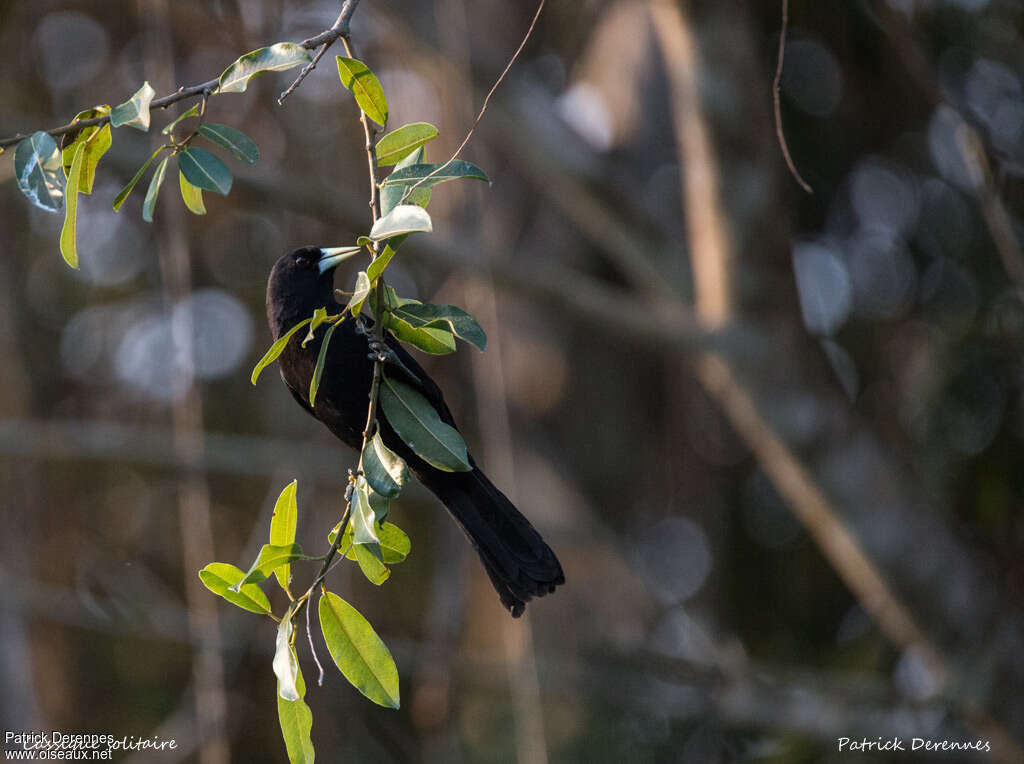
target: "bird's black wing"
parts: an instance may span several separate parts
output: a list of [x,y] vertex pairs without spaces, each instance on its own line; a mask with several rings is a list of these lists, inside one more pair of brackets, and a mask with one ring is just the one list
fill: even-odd
[[416,379],[412,379],[400,367],[395,364],[386,365],[384,370],[386,375],[402,379],[413,387],[427,398],[439,415],[442,421],[457,429],[452,415],[438,386],[409,352],[402,346],[401,342],[389,334],[387,338],[387,343],[408,371],[415,375]]
[[289,383],[282,368],[280,372],[281,377],[292,396],[309,414],[315,418],[317,418],[315,413],[301,393],[294,388]]

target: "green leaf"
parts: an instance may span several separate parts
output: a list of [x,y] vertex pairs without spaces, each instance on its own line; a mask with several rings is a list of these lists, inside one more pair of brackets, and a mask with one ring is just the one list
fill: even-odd
[[278,680],[278,695],[281,699],[292,702],[301,700],[302,696],[299,692],[297,684],[299,669],[297,658],[291,643],[294,629],[292,619],[294,612],[294,602],[282,618],[277,631],[275,646],[275,653],[272,665],[275,674]]
[[400,341],[408,343],[425,352],[434,355],[446,355],[456,351],[455,339],[452,333],[446,329],[437,327],[421,328],[415,327],[392,312],[389,316],[386,328]]
[[301,344],[303,348],[315,339],[315,330],[326,321],[328,317],[326,306],[314,310],[310,325],[307,333]]
[[311,317],[298,323],[271,345],[271,346],[265,354],[255,366],[251,375],[251,383],[255,385],[262,370],[279,357],[286,347],[288,342],[294,334],[313,320]]
[[[70,171],[71,163],[79,145],[85,145],[85,151],[78,189],[81,193],[92,194],[96,169],[100,160],[112,145],[112,135],[109,123],[101,126],[91,126],[83,128],[62,148],[62,159],[66,175]],[[110,108],[104,105],[80,112],[73,121],[95,118],[110,113]],[[67,134],[66,139],[73,134]]]
[[438,131],[435,126],[424,122],[418,122],[404,125],[381,138],[376,145],[376,154],[378,165],[384,166],[395,164],[409,155],[421,146],[437,137]]
[[485,348],[487,339],[486,334],[471,315],[457,306],[416,303],[407,303],[392,311],[392,315],[404,321],[414,328],[427,328],[446,327],[459,338],[472,344],[482,352]]
[[376,493],[389,498],[394,498],[398,496],[408,479],[409,473],[404,460],[385,445],[378,431],[366,445],[361,454],[363,472],[369,485]]
[[336,57],[339,75],[341,82],[345,88],[352,92],[358,106],[368,117],[382,126],[386,124],[388,113],[388,105],[379,81],[369,68],[362,62],[355,59],[338,56]]
[[340,321],[331,325],[326,331],[320,348],[309,391],[309,403],[310,407],[315,406],[316,397],[321,380],[325,364],[327,351],[330,341],[335,330],[341,322]]
[[151,117],[149,107],[152,100],[155,95],[155,91],[147,80],[140,89],[127,101],[113,108],[110,112],[110,124],[114,127],[129,126],[144,132],[148,131]]
[[290,764],[314,764],[315,754],[310,735],[312,724],[312,712],[304,700],[306,690],[304,680],[301,670],[296,663],[295,686],[300,699],[293,701],[286,700],[280,696],[280,684],[278,684],[277,702],[279,721]]
[[245,577],[245,573],[233,565],[222,563],[210,563],[198,573],[203,584],[211,591],[237,606],[246,610],[261,614],[271,614],[271,609],[269,600],[259,587],[253,584],[243,585],[238,593],[231,588]]
[[466,178],[476,179],[489,182],[488,177],[480,168],[469,162],[462,160],[454,160],[446,165],[438,164],[417,164],[398,169],[391,173],[384,181],[384,187],[395,185],[406,187],[418,184],[417,190],[424,188],[431,188],[443,182]]
[[471,471],[466,445],[458,431],[441,420],[437,412],[425,397],[410,387],[384,376],[379,391],[379,402],[388,421],[405,443],[418,455],[436,468],[446,471]]
[[361,270],[357,276],[355,288],[347,306],[353,316],[359,316],[361,312],[363,305],[370,293],[371,289],[371,284],[366,273]]
[[409,537],[397,526],[387,521],[379,525],[377,532],[383,560],[386,564],[396,564],[405,560],[411,550],[411,543]]
[[354,608],[340,597],[327,591],[319,600],[319,618],[326,644],[333,660],[349,682],[368,698],[381,706],[397,709],[400,705],[398,674],[394,661],[385,644],[374,631],[368,621]]
[[180,122],[187,118],[199,116],[199,107],[198,104],[193,106],[183,112],[161,130],[161,133],[168,136]]
[[60,248],[62,256],[69,266],[78,269],[78,259],[76,238],[77,232],[77,200],[85,151],[85,144],[79,144],[75,152],[66,186],[67,197],[65,201],[65,218],[60,237]]
[[[392,211],[402,198],[406,187],[399,185],[387,186],[383,184],[379,190],[379,195],[382,215],[386,215]],[[413,191],[403,203],[426,207],[431,197],[431,192],[429,188],[420,187]],[[395,171],[414,165],[422,163],[424,156],[424,148],[420,146],[395,166]]]
[[[399,563],[405,560],[411,549],[411,543],[409,538],[400,528],[389,522],[380,522],[375,526],[375,531],[378,538],[381,557],[384,563],[390,565]],[[351,526],[347,526],[340,548],[347,549],[346,556],[349,560],[358,561],[355,552],[357,547],[353,544]],[[333,537],[329,537],[329,543],[333,543]],[[336,534],[337,527],[333,530]]]
[[391,573],[390,569],[379,559],[374,555],[369,546],[365,545],[356,545],[350,551],[365,577],[373,584],[379,586],[383,584],[390,577]]
[[262,73],[284,71],[310,62],[312,57],[309,51],[294,43],[282,42],[247,53],[236,60],[221,75],[216,92],[226,93],[233,92],[244,92],[251,78]]
[[193,214],[200,215],[206,214],[206,211],[202,195],[202,190],[188,182],[183,173],[179,169],[179,184],[182,198],[186,206]]
[[432,228],[431,218],[424,208],[414,205],[399,205],[386,215],[376,221],[373,226],[369,235],[372,240],[379,241],[395,236],[417,232],[430,232]]
[[62,212],[64,205],[65,177],[61,171],[62,165],[61,152],[53,138],[45,132],[39,131],[19,142],[15,150],[14,167],[18,188],[35,206],[50,212]]
[[179,168],[189,182],[202,189],[216,192],[226,196],[232,185],[232,176],[226,165],[214,155],[203,149],[191,146],[182,150],[178,155]]
[[401,235],[389,240],[383,251],[371,262],[366,271],[367,277],[371,283],[375,282],[378,277],[382,274],[394,255],[398,247],[405,239],[407,235]]
[[[272,516],[269,535],[269,544],[278,547],[284,547],[294,543],[297,526],[298,509],[297,504],[297,480],[292,480],[282,491],[276,501]],[[290,564],[284,564],[273,571],[282,589],[287,592],[291,578],[290,569]]]
[[376,520],[374,509],[370,501],[370,488],[363,476],[359,476],[356,481],[352,507],[351,525],[353,534],[353,544],[358,545],[369,545],[376,556],[380,557],[379,540],[373,527]]
[[143,205],[142,217],[145,222],[152,222],[155,207],[160,187],[165,179],[166,169],[170,156],[163,158],[158,165],[149,185]]
[[198,126],[199,134],[228,150],[236,157],[251,164],[255,163],[259,158],[259,150],[255,143],[246,135],[238,130],[226,125],[215,123],[208,123]]
[[113,210],[118,211],[150,165],[160,153],[170,147],[165,145],[158,148],[144,164],[139,169],[129,182],[116,196],[113,203]]
[[262,546],[260,553],[243,578],[233,588],[237,592],[242,585],[259,583],[272,575],[277,569],[298,560],[308,560],[314,558],[304,554],[300,545],[293,543],[281,545],[267,544]]

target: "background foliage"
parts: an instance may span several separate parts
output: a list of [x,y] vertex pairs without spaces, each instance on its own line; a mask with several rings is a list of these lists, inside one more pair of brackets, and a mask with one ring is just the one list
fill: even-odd
[[[1023,739],[1021,595],[1022,283],[1018,279],[1024,123],[1020,3],[1011,0],[794,2],[782,93],[783,120],[796,163],[816,192],[805,197],[786,174],[775,142],[770,95],[779,24],[777,4],[690,2],[681,32],[665,24],[667,2],[549,4],[533,40],[476,132],[469,156],[494,183],[450,185],[431,202],[435,234],[408,241],[387,274],[400,294],[465,306],[488,331],[488,352],[423,362],[443,386],[472,450],[560,552],[569,584],[529,609],[526,628],[503,614],[461,534],[427,493],[410,486],[391,510],[415,548],[381,592],[352,570],[333,584],[370,619],[397,659],[404,707],[397,714],[369,705],[339,677],[316,689],[314,667],[303,664],[318,751],[359,751],[359,761],[821,761],[833,756],[836,736]],[[211,559],[254,560],[282,485],[299,478],[303,548],[320,549],[353,460],[274,383],[250,387],[247,373],[268,343],[262,300],[268,268],[281,253],[305,244],[347,244],[367,226],[363,132],[327,58],[281,108],[274,101],[290,77],[260,76],[244,94],[210,99],[210,120],[243,128],[261,149],[256,165],[234,162],[231,196],[207,195],[205,217],[190,216],[171,192],[159,196],[151,225],[140,221],[141,188],[114,214],[111,200],[155,147],[158,136],[121,129],[89,196],[78,197],[78,273],[64,266],[57,245],[62,220],[27,205],[14,184],[11,156],[0,157],[0,435],[2,510],[0,713],[6,729],[58,729],[176,737],[182,760],[280,760],[270,631],[206,595],[194,573]],[[41,0],[0,5],[0,134],[59,124],[91,104],[125,102],[146,79],[160,95],[211,78],[245,50],[318,33],[338,14],[335,3],[110,1],[102,4]],[[531,9],[490,1],[393,2],[361,5],[352,32],[389,96],[391,125],[425,120],[440,128],[436,157],[450,154],[528,22]],[[703,301],[701,230],[717,230],[713,211],[698,212],[683,189],[695,161],[674,110],[680,67],[669,65],[687,31],[698,44],[697,74],[706,128],[729,253],[728,321],[748,327],[717,344],[735,386],[715,386],[689,306]],[[836,527],[848,529],[871,569],[836,574]],[[827,511],[815,516],[807,484],[780,481],[785,454],[797,455]],[[874,569],[904,611],[869,612]],[[764,418],[752,429],[741,414],[746,395]],[[841,525],[814,532],[813,517],[839,518]]]

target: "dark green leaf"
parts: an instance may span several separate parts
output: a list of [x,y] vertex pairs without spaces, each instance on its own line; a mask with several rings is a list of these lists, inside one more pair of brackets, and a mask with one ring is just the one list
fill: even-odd
[[291,643],[294,629],[292,619],[294,612],[294,602],[282,618],[278,627],[275,644],[275,653],[272,665],[278,681],[278,695],[281,699],[292,702],[301,700],[302,696],[299,692],[297,684],[299,669],[296,655]]
[[[386,215],[392,211],[402,198],[407,187],[399,185],[384,186],[379,189],[379,195],[382,215]],[[413,191],[403,203],[426,207],[431,197],[431,192],[429,188],[420,187]],[[395,166],[395,171],[422,163],[424,156],[424,148],[420,146]],[[393,243],[396,250],[398,245]]]
[[300,667],[296,666],[297,670],[295,680],[296,689],[300,699],[293,701],[286,700],[280,696],[280,685],[278,685],[277,702],[279,721],[290,764],[313,764],[315,759],[314,749],[310,736],[312,724],[312,713],[304,701],[306,689]]
[[438,131],[435,126],[424,122],[418,122],[404,125],[381,138],[376,145],[376,154],[378,165],[382,166],[395,164],[408,156],[421,146],[437,137]]
[[191,146],[181,151],[178,155],[179,168],[189,182],[202,189],[216,192],[226,196],[232,185],[232,176],[226,165],[214,155],[203,149]]
[[165,157],[158,165],[150,182],[143,205],[142,218],[147,222],[152,222],[155,206],[160,188],[164,180],[166,172],[166,168],[170,157]]
[[326,359],[327,350],[333,334],[335,330],[341,322],[340,321],[332,324],[326,331],[322,341],[309,391],[309,404],[311,407],[315,406],[317,392],[321,381]]
[[246,573],[243,579],[233,587],[237,592],[243,585],[259,583],[272,575],[277,569],[298,560],[308,560],[313,558],[304,554],[300,545],[292,543],[291,544],[279,545],[267,544],[263,546],[257,558]]
[[187,208],[193,213],[197,215],[205,215],[206,211],[202,195],[202,190],[188,182],[183,173],[179,171],[179,184],[182,198]]
[[166,135],[170,134],[177,125],[183,120],[187,118],[199,116],[199,109],[198,105],[194,105],[179,115],[170,123],[164,127],[161,131],[162,134]]
[[14,169],[19,190],[37,207],[50,212],[62,212],[64,204],[65,178],[61,170],[62,162],[60,150],[52,137],[45,132],[39,131],[19,142],[15,150]]
[[251,377],[252,384],[255,385],[261,372],[283,352],[288,342],[295,333],[312,321],[312,318],[305,319],[294,326],[276,341],[272,345],[254,368]]
[[359,107],[368,117],[382,126],[386,124],[388,113],[388,105],[379,81],[369,68],[362,62],[355,59],[337,56],[337,63],[340,80],[344,87],[352,93]]
[[458,431],[441,420],[437,412],[425,397],[410,387],[385,376],[379,389],[379,402],[388,421],[405,443],[418,455],[436,468],[446,471],[471,471],[466,445]]
[[227,68],[220,77],[217,92],[225,93],[245,91],[251,78],[261,73],[283,71],[311,62],[312,57],[309,51],[294,43],[283,42],[267,47],[258,49],[240,57]]
[[466,178],[476,179],[490,182],[485,173],[478,166],[463,160],[454,160],[446,165],[436,164],[418,164],[397,169],[388,176],[384,182],[385,187],[395,185],[407,187],[418,184],[417,189],[430,188],[444,182]]
[[84,144],[79,144],[75,152],[66,186],[67,197],[65,201],[65,218],[60,237],[60,249],[64,259],[70,267],[78,269],[77,241],[77,202],[85,148]]
[[[294,543],[297,526],[297,480],[293,480],[281,492],[275,504],[272,516],[269,535],[269,544],[278,547],[285,547]],[[290,569],[290,564],[284,564],[273,571],[281,587],[286,591],[291,580]]]
[[428,232],[432,230],[432,223],[429,214],[420,206],[404,204],[396,207],[386,215],[376,221],[371,229],[369,236],[372,240],[378,241],[405,234],[416,232]]
[[327,591],[319,602],[319,618],[325,641],[332,658],[348,681],[370,700],[382,706],[397,709],[400,704],[398,674],[394,661],[386,646],[365,618],[348,603],[338,596]]
[[366,480],[375,492],[389,498],[397,497],[408,479],[408,471],[405,462],[385,445],[378,431],[366,445],[362,452],[362,467]]
[[198,573],[203,584],[211,591],[237,606],[246,610],[261,614],[267,614],[271,613],[270,603],[266,596],[258,586],[252,584],[244,585],[238,593],[231,588],[245,577],[245,573],[233,565],[222,563],[210,563]]
[[259,158],[259,150],[255,143],[246,135],[238,130],[226,125],[214,123],[208,123],[199,126],[198,131],[202,136],[227,149],[239,159],[254,164]]
[[443,355],[455,352],[456,346],[453,334],[445,328],[436,327],[418,328],[399,317],[397,313],[392,312],[388,318],[387,329],[397,338],[416,347],[424,352],[434,355]]
[[371,289],[371,284],[365,272],[360,271],[357,276],[357,280],[354,291],[347,306],[351,312],[353,316],[359,316],[361,312],[363,305],[370,293]]
[[118,211],[122,205],[144,174],[150,165],[162,151],[169,147],[165,145],[158,148],[144,164],[139,169],[129,182],[118,194],[115,198],[113,204],[114,211]]
[[140,89],[134,94],[130,100],[115,107],[110,112],[110,124],[115,128],[124,125],[129,126],[144,132],[148,131],[150,124],[150,103],[155,95],[155,92],[147,80]]
[[458,337],[468,342],[483,351],[486,345],[486,334],[471,315],[457,306],[414,303],[407,303],[392,311],[393,315],[415,328],[427,328],[446,327]]

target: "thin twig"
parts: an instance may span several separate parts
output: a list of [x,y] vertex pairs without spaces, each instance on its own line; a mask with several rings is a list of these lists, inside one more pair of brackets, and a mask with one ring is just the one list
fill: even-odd
[[[201,96],[208,92],[208,96],[219,95],[216,89],[219,84],[219,77],[199,84],[180,88],[171,94],[153,100],[150,104],[150,110],[157,108],[164,108],[183,100]],[[359,0],[346,0],[346,6],[343,10],[343,16],[351,3],[347,18],[339,17],[339,21],[329,29],[316,36],[296,44],[307,49],[312,49],[322,45],[329,45],[339,38],[348,34],[348,21]],[[79,130],[82,128],[97,125],[104,125],[110,121],[110,114],[76,121],[44,131],[54,137]],[[29,136],[19,133],[15,135],[0,139],[0,149],[16,144]]]
[[[375,150],[377,130],[371,126],[370,121],[366,114],[360,108],[360,118],[364,131],[370,183],[370,198],[369,205],[371,209],[372,219],[374,223],[380,218],[380,211],[377,178],[377,163]],[[346,55],[351,58],[358,58],[354,46],[349,37],[346,35],[342,37],[342,43],[345,48]],[[378,245],[374,242],[373,249],[375,256]]]
[[[309,64],[304,67],[296,78],[286,90],[281,93],[277,100],[279,105],[283,105],[283,101],[293,92],[316,66],[329,47],[339,38],[349,35],[349,22],[360,0],[345,0],[338,18],[329,30],[323,34],[334,33],[324,39],[319,49]],[[321,36],[304,41],[303,45],[321,37]]]
[[472,125],[462,142],[450,158],[443,164],[408,188],[399,200],[399,204],[403,203],[416,188],[431,177],[442,171],[456,160],[469,141],[487,109],[492,97],[504,79],[519,56],[532,35],[546,0],[541,0],[526,33],[516,50],[509,60],[503,71],[494,83],[485,98],[483,104]]
[[805,192],[813,195],[813,189],[803,178],[797,169],[790,154],[783,130],[781,114],[780,93],[781,78],[783,73],[784,57],[788,25],[788,0],[782,0],[781,25],[776,71],[773,84],[773,102],[776,133],[779,144],[788,169],[793,177]]
[[[348,548],[342,553],[342,558],[335,559],[351,515],[352,502],[351,495],[352,482],[346,493],[346,506],[333,543],[322,564],[316,577],[302,597],[298,608],[307,607],[307,632],[308,630],[308,601],[316,587],[322,583],[326,576],[340,560],[347,554]],[[369,394],[369,403],[366,423],[363,434],[363,441],[356,474],[361,474],[363,469],[362,456],[366,449],[368,440],[376,425],[377,400],[380,382],[383,375],[383,357],[376,357],[373,377]],[[380,217],[377,189],[375,149],[376,135],[365,113],[360,110],[361,118],[366,139],[366,149],[368,157],[369,181],[371,191],[370,204],[372,217],[374,222]],[[351,42],[346,35],[341,37],[348,56],[355,58],[354,50]],[[375,324],[374,333],[377,341],[383,344],[381,333],[381,323],[378,319]],[[378,306],[383,298],[383,277],[378,277]]]
[[318,669],[318,676],[317,685],[322,687],[325,673],[324,669],[318,658],[318,655],[312,637],[310,623],[310,614],[311,608],[307,607],[305,611],[307,637],[313,659]]

